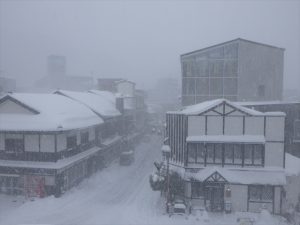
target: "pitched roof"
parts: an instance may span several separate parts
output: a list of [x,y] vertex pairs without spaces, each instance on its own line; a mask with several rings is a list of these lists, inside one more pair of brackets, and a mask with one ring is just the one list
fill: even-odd
[[213,100],[207,101],[201,103],[189,106],[186,107],[178,111],[170,112],[167,113],[174,114],[194,115],[199,115],[208,111],[222,104],[226,104],[233,108],[252,116],[261,116],[265,115],[280,116],[285,116],[285,113],[281,112],[270,112],[265,113],[254,110],[229,101],[230,100],[222,99],[217,99]]
[[108,100],[114,104],[116,104],[116,97],[114,93],[107,91],[94,90],[90,90],[87,92],[95,94],[107,99]]
[[214,45],[200,49],[186,53],[182,54],[181,57],[187,56],[196,53],[207,50],[224,45],[240,41],[246,42],[250,43],[267,47],[274,48],[282,50],[286,50],[283,48],[277,47],[275,46],[262,43],[252,41],[241,38],[237,38],[229,41],[224,42]]
[[1,97],[0,103],[10,100],[24,108],[31,108],[32,114],[12,113],[0,113],[0,130],[5,131],[55,131],[68,130],[92,126],[103,123],[103,120],[88,108],[81,104],[75,102],[63,96],[51,94],[39,94],[17,93],[5,95],[2,99]]
[[73,100],[81,103],[88,107],[93,111],[103,118],[106,118],[113,117],[121,115],[121,114],[116,108],[115,104],[114,104],[107,99],[98,95],[92,94],[94,93],[84,92],[78,92],[72,91],[60,90],[53,93],[63,95],[67,97],[68,97]]

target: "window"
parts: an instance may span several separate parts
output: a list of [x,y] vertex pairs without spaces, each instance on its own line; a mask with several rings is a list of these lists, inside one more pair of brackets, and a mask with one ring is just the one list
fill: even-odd
[[192,198],[203,198],[204,196],[204,188],[202,183],[198,182],[192,182],[191,185],[191,190]]
[[211,62],[210,60],[209,67],[209,75],[212,77],[221,77],[223,76],[223,72],[224,60],[212,60]]
[[77,146],[77,139],[75,135],[73,136],[71,136],[67,137],[67,149],[71,149]]
[[207,153],[206,158],[207,163],[214,163],[214,145],[212,144],[208,144],[206,145],[207,149]]
[[237,43],[233,43],[233,44],[226,45],[224,48],[224,57],[227,58],[237,58],[238,54],[238,45]]
[[88,132],[85,132],[81,133],[81,144],[85,144],[88,143],[89,139],[89,133]]
[[209,93],[209,78],[197,78],[196,81],[196,94],[199,95],[208,95]]
[[184,77],[182,86],[183,92],[183,94],[190,95],[194,95],[195,93],[195,79],[193,78],[185,78]]
[[210,79],[210,81],[209,90],[211,95],[221,95],[222,97],[223,93],[223,79],[221,78],[214,78]]
[[249,187],[248,185],[249,191],[249,199],[250,201],[259,202],[272,202],[273,200],[273,188],[272,186],[256,185],[250,185]]
[[224,77],[236,77],[237,75],[238,67],[237,60],[225,60],[224,63]]
[[8,138],[10,139],[5,139],[5,151],[10,152],[23,152],[24,150],[24,144],[23,139],[18,139]]
[[242,165],[242,157],[243,159],[242,150],[242,145],[240,144],[234,144],[234,164],[237,165]]
[[196,161],[196,153],[197,147],[196,149],[196,144],[189,144],[188,147],[188,162],[191,163],[195,163]]
[[215,159],[214,163],[217,164],[222,164],[223,153],[222,152],[222,144],[214,144],[215,150],[214,148],[215,152]]
[[259,166],[263,165],[264,153],[263,145],[254,144],[250,145],[251,144],[246,144],[244,148],[244,164],[248,166],[251,165],[251,166],[255,165]]
[[224,48],[222,47],[220,47],[209,51],[208,54],[209,54],[209,58],[223,58],[224,56]]
[[224,155],[225,157],[225,161],[224,159],[225,164],[233,164],[234,160],[234,148],[232,144],[229,144],[225,145],[225,151]]
[[253,151],[252,145],[245,145],[244,150],[244,164],[247,165],[251,165],[252,163],[252,149]]
[[204,163],[205,159],[205,148],[204,144],[197,144],[197,161],[195,162],[200,163]]
[[193,75],[200,77],[208,77],[209,75],[209,67],[208,60],[197,60],[195,63],[195,74]]

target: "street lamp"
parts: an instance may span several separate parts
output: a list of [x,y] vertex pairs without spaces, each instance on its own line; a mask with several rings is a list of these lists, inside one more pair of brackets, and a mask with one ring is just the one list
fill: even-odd
[[169,160],[171,153],[171,149],[169,145],[163,145],[161,149],[164,157],[167,161],[167,194],[166,209],[168,214],[169,212],[169,199],[170,201],[169,196],[170,196],[169,191],[169,184],[170,180],[169,175]]

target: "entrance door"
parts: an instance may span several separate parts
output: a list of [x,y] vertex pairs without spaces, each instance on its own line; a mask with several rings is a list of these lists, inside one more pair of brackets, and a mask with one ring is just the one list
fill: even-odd
[[220,212],[224,210],[224,184],[212,183],[214,184],[207,184],[205,190],[206,188],[206,207],[211,211],[216,212]]

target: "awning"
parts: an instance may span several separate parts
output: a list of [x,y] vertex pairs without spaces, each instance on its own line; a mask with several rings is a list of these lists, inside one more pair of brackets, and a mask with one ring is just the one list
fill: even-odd
[[213,143],[239,143],[264,144],[265,142],[265,137],[262,135],[202,135],[198,136],[188,136],[186,139],[187,142],[191,143],[195,142],[196,143],[200,142]]
[[233,169],[213,167],[207,167],[195,173],[193,172],[185,172],[185,179],[192,179],[197,180],[201,182],[204,182],[211,178],[215,174],[219,174],[222,179],[223,177],[225,181],[232,184],[240,184],[251,185],[249,184],[258,185],[286,185],[286,178],[285,174],[283,170],[262,170],[264,169],[259,170],[253,169],[254,170],[246,169]]

